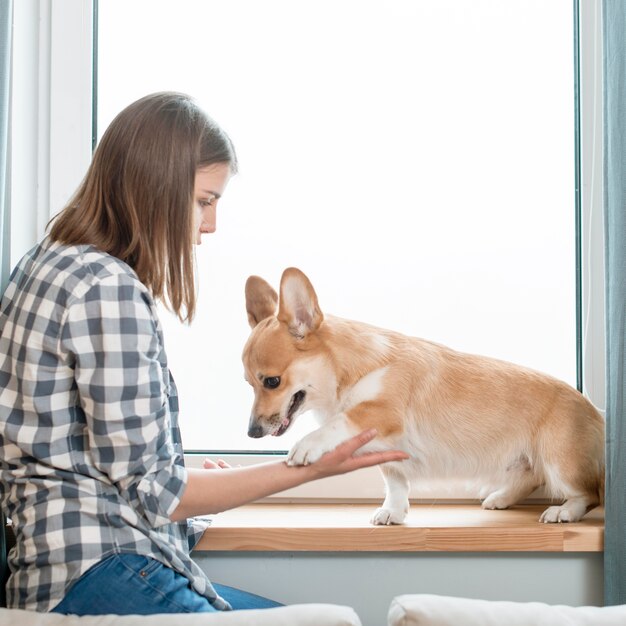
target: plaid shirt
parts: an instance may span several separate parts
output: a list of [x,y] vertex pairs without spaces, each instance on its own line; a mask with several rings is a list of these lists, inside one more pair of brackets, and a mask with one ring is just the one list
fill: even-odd
[[71,584],[93,565],[110,554],[126,552],[150,556],[186,576],[194,589],[219,609],[230,608],[216,593],[205,575],[189,556],[188,524],[171,522],[169,516],[179,504],[187,479],[177,421],[178,409],[175,385],[168,370],[161,329],[152,297],[129,265],[88,245],[64,246],[46,239],[23,258],[12,275],[0,307],[0,503],[15,527],[17,543],[9,555],[12,574],[7,587],[9,607],[48,611],[61,601]]

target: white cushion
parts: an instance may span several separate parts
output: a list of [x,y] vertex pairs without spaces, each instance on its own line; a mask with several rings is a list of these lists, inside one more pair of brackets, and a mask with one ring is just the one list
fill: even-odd
[[325,604],[302,604],[276,608],[257,610],[243,610],[213,613],[169,614],[142,616],[118,616],[114,615],[94,616],[68,616],[52,613],[41,613],[11,609],[0,609],[0,626],[361,626],[361,622],[352,608],[344,606]]
[[389,610],[388,619],[389,626],[624,626],[626,622],[626,606],[598,607],[574,607],[546,604],[535,602],[526,603],[503,601],[490,601],[422,594],[398,596],[393,600]]

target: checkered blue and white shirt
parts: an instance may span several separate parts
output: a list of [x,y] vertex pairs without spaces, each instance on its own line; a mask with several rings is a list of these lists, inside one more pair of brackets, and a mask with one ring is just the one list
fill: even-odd
[[112,553],[128,552],[152,557],[187,577],[192,587],[220,609],[229,607],[216,593],[203,572],[189,556],[188,525],[169,521],[185,489],[187,477],[177,422],[178,406],[175,386],[168,370],[161,329],[152,296],[127,264],[89,245],[63,246],[47,238],[24,257],[14,271],[0,306],[0,505],[13,523],[18,541],[9,556],[12,573],[7,590],[9,607],[48,611],[58,604],[72,583],[91,566]]

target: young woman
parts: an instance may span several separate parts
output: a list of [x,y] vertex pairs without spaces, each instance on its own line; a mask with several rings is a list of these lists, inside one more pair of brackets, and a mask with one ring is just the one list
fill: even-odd
[[155,301],[163,299],[182,320],[192,321],[196,301],[193,247],[203,234],[215,231],[216,206],[238,164],[230,138],[186,95],[168,92],[145,96],[122,111],[105,132],[86,176],[72,200],[52,223],[49,235],[20,261],[5,292],[0,309],[0,474],[1,506],[13,522],[17,543],[10,554],[11,576],[7,587],[9,607],[77,614],[194,612],[229,609],[246,608],[276,604],[226,587],[221,595],[189,556],[188,517],[216,513],[308,481],[406,457],[400,451],[355,455],[376,433],[365,431],[309,466],[293,467],[277,461],[245,468],[216,467],[210,461],[204,470],[185,469],[178,426],[176,386],[169,372]]

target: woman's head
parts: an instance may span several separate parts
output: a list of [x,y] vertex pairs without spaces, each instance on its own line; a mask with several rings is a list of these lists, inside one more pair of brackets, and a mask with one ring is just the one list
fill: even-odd
[[72,200],[53,222],[50,235],[55,240],[68,245],[88,243],[129,263],[156,298],[164,298],[181,318],[192,319],[195,307],[195,286],[193,244],[197,239],[198,221],[194,188],[197,173],[226,168],[231,175],[237,168],[236,155],[231,140],[186,94],[163,92],[149,95],[129,105],[110,124],[96,149],[88,172]]

